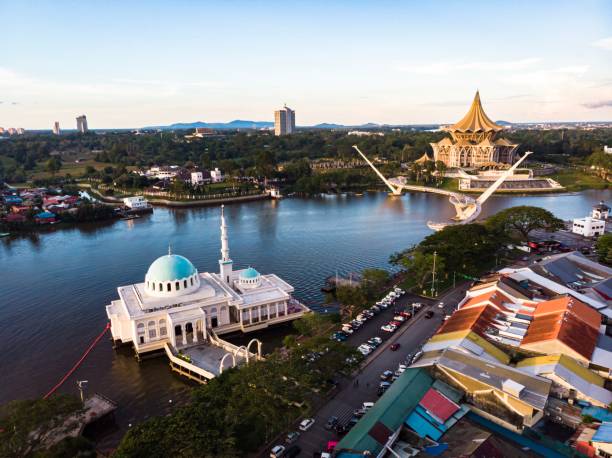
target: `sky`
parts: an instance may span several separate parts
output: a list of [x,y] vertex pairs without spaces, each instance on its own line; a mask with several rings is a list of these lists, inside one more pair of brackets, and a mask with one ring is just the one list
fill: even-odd
[[28,1],[0,0],[0,126],[49,130],[55,120],[64,128],[75,128],[75,117],[86,113],[90,128],[131,128],[193,121],[224,122],[236,119],[273,121],[273,111],[286,104],[295,110],[297,125],[311,125],[323,122],[355,124],[370,122],[394,124],[450,123],[464,116],[477,88],[490,118],[515,122],[554,121],[612,121],[612,2],[608,1],[358,1],[179,1]]

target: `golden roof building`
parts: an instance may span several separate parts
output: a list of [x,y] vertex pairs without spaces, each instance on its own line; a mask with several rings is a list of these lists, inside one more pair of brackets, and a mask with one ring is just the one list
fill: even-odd
[[469,111],[460,121],[444,129],[451,134],[452,139],[447,137],[436,143],[431,143],[434,154],[434,160],[444,162],[447,167],[478,167],[492,163],[500,163],[513,164],[515,157],[515,152],[518,146],[499,136],[498,135],[504,128],[492,121],[486,114],[483,109],[478,91],[477,91]]

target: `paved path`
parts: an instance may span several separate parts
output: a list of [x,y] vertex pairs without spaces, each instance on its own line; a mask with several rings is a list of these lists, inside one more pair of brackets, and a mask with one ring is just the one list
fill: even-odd
[[[343,425],[351,419],[353,410],[360,408],[363,402],[370,401],[374,402],[378,399],[377,390],[380,380],[380,374],[386,370],[395,371],[409,353],[415,353],[430,336],[434,334],[442,321],[444,314],[449,313],[464,295],[468,285],[463,284],[445,294],[439,299],[445,303],[445,310],[441,310],[435,305],[439,302],[406,293],[395,305],[377,315],[347,339],[347,343],[356,347],[374,336],[379,336],[385,340],[381,346],[368,357],[362,366],[361,372],[355,376],[359,381],[357,386],[354,385],[354,378],[341,380],[340,391],[315,414],[315,423],[308,432],[302,432],[297,443],[302,450],[300,457],[311,457],[315,454],[325,450],[329,440],[340,440],[334,431],[325,430],[324,426],[330,416],[336,416]],[[390,321],[394,314],[394,309],[403,308],[413,302],[421,302],[426,306],[415,316],[393,334],[382,331],[380,327]],[[387,347],[396,342],[400,344],[400,350],[393,352]],[[425,319],[426,310],[435,310],[434,318]]]

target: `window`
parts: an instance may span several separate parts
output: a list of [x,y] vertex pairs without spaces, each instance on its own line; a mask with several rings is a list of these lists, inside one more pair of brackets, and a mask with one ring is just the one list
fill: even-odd
[[178,290],[176,291],[180,290],[180,282],[176,281],[178,282],[175,282],[175,290]]
[[191,286],[195,285],[194,284],[194,280],[193,277],[191,277],[190,282],[191,282]]
[[168,283],[167,286],[167,290],[168,292],[171,291],[171,283]]
[[166,321],[165,319],[161,319],[160,321],[159,319],[159,329],[160,337],[163,336],[167,335]]
[[187,281],[185,278],[183,285],[184,288],[187,288],[188,286]]

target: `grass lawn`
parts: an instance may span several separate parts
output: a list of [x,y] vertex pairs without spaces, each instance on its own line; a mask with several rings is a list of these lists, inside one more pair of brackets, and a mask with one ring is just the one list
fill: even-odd
[[564,169],[558,173],[549,177],[557,181],[569,191],[581,191],[587,189],[607,189],[611,184],[597,176],[589,174],[581,170],[575,169]]

